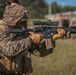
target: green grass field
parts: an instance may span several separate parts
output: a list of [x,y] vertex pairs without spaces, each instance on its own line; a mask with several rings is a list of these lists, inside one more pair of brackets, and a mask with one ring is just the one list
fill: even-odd
[[63,40],[61,39],[59,40],[57,40],[56,43],[56,47],[53,53],[45,57],[39,57],[32,55],[32,59],[33,69],[33,73],[29,75],[76,75],[76,40],[74,39],[75,40],[71,39],[64,40],[63,38]]

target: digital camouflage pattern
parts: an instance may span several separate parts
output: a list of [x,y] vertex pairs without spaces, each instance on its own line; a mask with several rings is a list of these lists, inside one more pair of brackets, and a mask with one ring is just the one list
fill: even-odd
[[[1,47],[3,44],[3,49],[2,50],[4,51],[5,54],[4,53],[3,55],[1,52],[0,55],[1,56],[3,57],[0,59],[0,72],[8,72],[6,71],[13,73],[11,72],[19,73],[24,71],[25,73],[27,71],[32,72],[32,66],[31,62],[30,53],[27,51],[19,55],[19,54],[15,57],[13,57],[13,58],[9,56],[8,58],[6,55],[4,55],[7,54],[9,54],[8,50],[9,51],[11,52],[12,50],[14,51],[13,48],[13,46],[15,50],[16,49],[17,51],[19,46],[21,45],[22,45],[22,42],[20,42],[21,44],[20,45],[18,46],[17,42],[18,41],[14,42],[9,42],[11,41],[6,42],[7,40],[9,39],[5,37],[5,35],[6,37],[5,32],[9,25],[10,26],[17,27],[18,29],[18,27],[22,28],[22,26],[26,27],[24,26],[27,25],[27,21],[29,18],[29,16],[27,10],[21,5],[16,4],[18,5],[11,5],[6,8],[4,13],[2,21],[0,21],[1,22],[0,27],[0,45]],[[23,47],[24,45],[24,42],[23,44],[23,46],[20,47]],[[12,46],[10,46],[11,43]],[[17,45],[18,47],[17,46],[17,49],[16,48]],[[6,43],[5,45],[5,41]]]
[[27,10],[25,9],[26,8],[21,5],[17,4],[15,5],[11,5],[7,7],[4,13],[3,18],[3,23],[4,21],[5,25],[12,26],[17,26],[17,27],[21,26],[21,22],[24,23],[25,22],[26,23],[29,18],[29,16]]
[[[2,53],[0,53],[0,57],[2,57],[0,58],[0,74],[1,72],[5,72],[5,73],[19,73],[19,74],[23,72],[26,72],[26,71],[30,73],[32,72],[31,56],[29,52],[26,51],[26,52],[23,53],[16,56],[16,57],[13,57],[13,58],[12,57],[10,58],[10,57],[8,57],[2,54]],[[8,40],[8,38],[4,37],[5,34],[3,34],[6,31],[6,28],[5,25],[0,23],[0,29],[1,29],[1,32],[0,32],[0,50],[2,45],[6,45],[2,47],[5,48],[5,53],[7,51],[6,49],[10,50],[9,46],[8,45],[9,43],[14,44],[14,48],[16,48],[17,45],[17,43],[16,43],[17,41],[15,40],[15,42],[11,42],[10,40],[9,41],[7,41]],[[21,45],[23,44],[21,43]],[[7,47],[7,48],[4,47]],[[3,38],[2,37],[3,37]],[[7,42],[6,41],[7,41]],[[20,41],[21,42],[21,41]],[[12,45],[13,46],[13,45]],[[8,46],[8,47],[7,46]],[[18,46],[19,47],[19,46]],[[18,49],[17,49],[18,50]]]
[[5,56],[10,57],[16,56],[17,55],[23,52],[28,50],[31,45],[31,41],[28,39],[21,39],[23,40],[18,41],[20,40],[16,41],[17,40],[13,41],[9,41],[11,40],[4,41],[4,44],[2,46],[2,52]]
[[2,50],[0,56],[2,56],[2,59],[0,59],[0,72],[3,72],[8,73],[6,72],[10,73],[8,72],[15,73],[13,72],[18,73],[19,73],[19,74],[23,72],[28,72],[26,71],[31,72],[32,72],[31,58],[29,57],[31,57],[29,52],[28,51],[29,46],[30,48],[31,43],[29,39],[24,39],[20,41],[16,41],[10,42],[12,41],[5,42],[5,40],[3,44],[3,41],[0,46],[2,47],[0,47],[1,49],[0,50]]

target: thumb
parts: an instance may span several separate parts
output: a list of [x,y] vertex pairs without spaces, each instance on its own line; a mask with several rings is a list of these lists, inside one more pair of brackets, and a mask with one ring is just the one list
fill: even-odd
[[29,34],[31,35],[35,33],[30,31]]

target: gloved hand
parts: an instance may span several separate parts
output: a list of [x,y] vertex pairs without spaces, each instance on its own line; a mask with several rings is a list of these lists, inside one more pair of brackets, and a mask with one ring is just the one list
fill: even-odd
[[65,35],[65,31],[62,29],[58,28],[57,30],[57,34],[54,34],[52,38],[53,38],[54,41],[61,38]]
[[34,44],[39,44],[42,39],[43,39],[43,35],[38,33],[30,32],[29,31],[30,35],[29,37],[33,40]]

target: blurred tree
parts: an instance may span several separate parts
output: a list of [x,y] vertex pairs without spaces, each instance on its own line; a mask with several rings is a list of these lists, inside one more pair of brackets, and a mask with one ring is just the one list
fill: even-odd
[[74,6],[65,6],[63,7],[59,5],[55,2],[54,2],[51,4],[52,8],[52,14],[54,14],[63,12],[74,11],[76,10],[76,7]]
[[62,11],[62,7],[55,2],[54,2],[51,4],[52,8],[52,12],[53,14],[58,13],[60,13]]
[[75,11],[76,9],[76,7],[66,6],[63,7],[63,12],[71,11]]
[[46,4],[44,0],[27,0],[29,1],[25,0],[21,1],[23,0],[19,0],[20,2],[21,3],[27,8],[30,14],[30,17],[33,18],[44,18],[44,15],[48,13],[48,4]]

